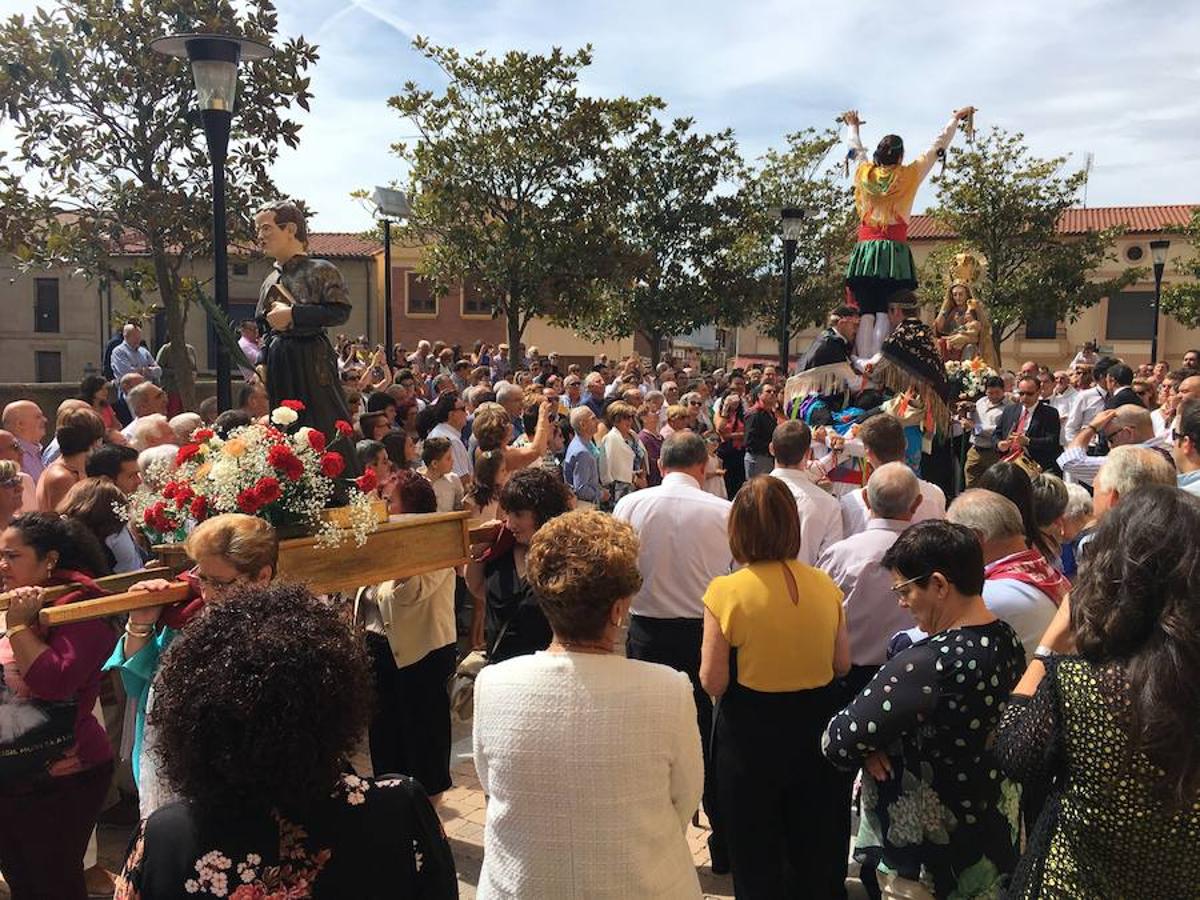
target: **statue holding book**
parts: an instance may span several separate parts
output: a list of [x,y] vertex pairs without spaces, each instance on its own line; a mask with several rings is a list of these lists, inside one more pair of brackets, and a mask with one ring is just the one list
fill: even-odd
[[263,206],[255,216],[256,233],[262,250],[276,263],[262,285],[255,315],[264,336],[265,381],[272,409],[286,399],[302,399],[305,405],[300,423],[322,431],[331,442],[339,438],[335,423],[339,420],[350,421],[351,417],[338,374],[336,355],[324,329],[346,323],[351,311],[351,301],[341,274],[332,263],[308,256],[305,215],[299,207],[290,201],[277,201]]

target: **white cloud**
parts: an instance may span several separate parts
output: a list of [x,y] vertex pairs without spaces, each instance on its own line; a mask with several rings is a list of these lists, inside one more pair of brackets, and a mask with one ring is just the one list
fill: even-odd
[[[414,33],[465,51],[594,47],[595,64],[581,77],[584,89],[604,95],[656,93],[668,102],[668,114],[695,116],[703,129],[733,127],[750,158],[807,125],[824,126],[847,107],[858,106],[867,120],[865,141],[895,131],[917,148],[933,137],[952,108],[969,102],[979,106],[978,127],[994,125],[1024,132],[1033,152],[1045,156],[1069,155],[1076,166],[1090,150],[1097,159],[1088,195],[1091,205],[1200,202],[1177,172],[1200,157],[1200,69],[1193,45],[1200,30],[1200,5],[1182,0],[1138,4],[1113,0],[989,0],[956,6],[924,0],[896,3],[821,4],[788,0],[747,0],[738,4],[708,0],[619,0],[578,4],[538,0],[278,0],[283,34],[302,34],[320,46],[321,59],[313,72],[313,112],[304,116],[300,150],[282,154],[275,176],[284,190],[307,199],[319,214],[314,226],[322,230],[369,228],[370,215],[347,197],[350,191],[399,178],[403,169],[388,147],[411,130],[385,103],[410,78],[435,89],[445,83],[441,73],[408,46]],[[0,0],[0,11],[31,10],[36,0]],[[917,203],[933,199],[927,187]]]

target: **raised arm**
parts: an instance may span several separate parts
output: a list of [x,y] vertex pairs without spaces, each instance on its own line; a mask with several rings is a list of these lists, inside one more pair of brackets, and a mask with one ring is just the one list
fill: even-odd
[[947,149],[952,141],[960,121],[964,120],[974,112],[974,107],[967,106],[957,110],[953,113],[951,118],[929,148],[914,161],[917,166],[921,180],[926,177],[938,159],[938,151]]

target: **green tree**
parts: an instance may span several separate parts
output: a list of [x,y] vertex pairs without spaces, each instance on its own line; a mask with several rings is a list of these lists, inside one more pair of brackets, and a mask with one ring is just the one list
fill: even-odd
[[753,296],[753,315],[769,332],[778,336],[781,324],[783,284],[783,257],[780,222],[772,210],[780,206],[805,210],[792,266],[792,299],[788,329],[789,341],[805,328],[823,324],[830,309],[843,302],[845,265],[855,239],[853,191],[837,160],[828,158],[840,141],[836,128],[820,131],[810,128],[786,136],[784,149],[769,149],[740,193],[746,234],[741,248],[747,265],[757,273],[758,289]]
[[1162,294],[1162,311],[1170,315],[1187,328],[1200,328],[1200,207],[1193,212],[1192,218],[1186,229],[1189,243],[1192,249],[1192,257],[1187,260],[1178,260],[1174,272],[1187,280],[1164,287]]
[[[150,40],[173,32],[202,31],[236,34],[270,43],[277,39],[277,17],[271,0],[159,0],[153,3],[112,0],[59,0],[53,9],[8,18],[0,27],[0,116],[14,124],[19,148],[11,162],[24,169],[26,178],[0,178],[0,241],[29,266],[72,265],[91,275],[117,277],[107,262],[117,246],[135,244],[148,255],[172,340],[173,363],[185,404],[195,402],[184,340],[189,297],[200,297],[199,284],[187,284],[182,268],[194,257],[212,257],[211,168],[202,136],[190,115],[196,106],[189,64],[150,51]],[[311,96],[305,70],[317,60],[316,48],[299,37],[282,42],[272,59],[243,65],[227,165],[227,198],[231,243],[249,243],[253,238],[251,216],[253,204],[278,195],[268,173],[282,146],[297,147],[300,126],[284,112],[293,105],[306,109]]]
[[741,161],[731,130],[713,134],[696,133],[692,119],[677,119],[668,127],[653,119],[627,148],[613,156],[612,179],[625,182],[618,226],[624,250],[628,280],[614,281],[593,305],[579,305],[570,321],[581,333],[603,339],[640,335],[650,344],[652,363],[658,364],[663,338],[687,333],[709,323],[726,324],[739,318],[745,305],[738,295],[728,266],[737,262],[730,241],[737,239],[739,218],[735,198],[717,192],[740,177]]
[[[983,256],[987,266],[976,292],[986,304],[997,348],[1030,318],[1053,317],[1057,320],[1073,320],[1078,313],[1137,280],[1142,272],[1131,267],[1112,279],[1094,280],[1098,268],[1112,258],[1113,240],[1125,229],[1116,228],[1065,237],[1057,229],[1064,212],[1075,203],[1086,176],[1084,171],[1062,174],[1065,158],[1041,159],[1031,155],[1021,134],[992,128],[972,146],[951,149],[951,164],[937,180],[937,207],[930,213],[955,233],[961,245]],[[945,266],[925,270],[932,281],[922,284],[928,302],[939,301],[944,292]]]
[[427,244],[421,267],[438,292],[471,279],[491,298],[494,313],[505,317],[511,357],[516,362],[522,333],[535,316],[565,323],[585,307],[593,308],[624,277],[629,263],[616,226],[623,180],[610,177],[611,159],[662,102],[654,98],[597,99],[579,95],[578,73],[592,61],[590,46],[569,54],[556,47],[548,56],[511,51],[496,59],[481,52],[464,56],[419,37],[413,46],[441,68],[449,84],[438,94],[409,81],[388,103],[418,129],[419,140],[392,148],[410,167],[408,190],[413,210],[402,237]]

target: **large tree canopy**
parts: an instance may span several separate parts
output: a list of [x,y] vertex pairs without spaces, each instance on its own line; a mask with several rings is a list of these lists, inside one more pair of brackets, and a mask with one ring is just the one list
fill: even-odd
[[[12,161],[25,175],[8,174],[0,185],[0,241],[28,265],[74,265],[93,275],[109,275],[107,259],[117,246],[137,245],[150,259],[172,340],[173,364],[186,404],[195,399],[183,339],[189,297],[200,296],[200,285],[182,283],[181,266],[195,256],[212,256],[211,171],[203,137],[194,121],[195,95],[188,62],[163,57],[149,49],[150,40],[173,32],[206,31],[241,35],[274,44],[279,21],[271,0],[157,0],[153,3],[116,0],[59,0],[53,8],[10,18],[0,26],[0,115],[15,125],[19,148]],[[298,146],[300,126],[286,114],[290,106],[306,109],[311,96],[305,71],[317,60],[316,48],[299,37],[278,44],[274,58],[242,65],[227,166],[227,196],[231,243],[252,241],[251,205],[278,193],[268,173],[282,146]]]
[[[1062,214],[1075,203],[1086,176],[1084,171],[1062,175],[1065,158],[1041,159],[1030,154],[1022,135],[992,128],[972,146],[951,149],[950,166],[937,181],[937,206],[930,212],[956,234],[963,247],[974,250],[986,259],[986,270],[977,291],[988,308],[997,347],[1030,318],[1072,319],[1080,312],[1137,280],[1142,272],[1132,268],[1111,279],[1094,280],[1099,267],[1112,257],[1113,241],[1122,228],[1065,236],[1057,230]],[[923,273],[922,293],[929,302],[940,299],[945,286],[945,267],[940,256]]]
[[413,209],[406,228],[410,240],[427,244],[421,267],[440,292],[468,279],[479,285],[507,324],[507,337],[514,362],[525,326],[536,316],[566,323],[627,277],[629,261],[617,224],[626,179],[612,177],[614,156],[623,150],[662,102],[653,97],[604,99],[582,96],[578,89],[579,72],[591,62],[590,47],[568,54],[557,48],[545,56],[513,50],[496,59],[481,52],[465,55],[418,37],[413,45],[442,69],[449,83],[439,93],[410,82],[389,103],[420,133],[416,142],[396,144],[395,152],[410,165],[408,189]]

